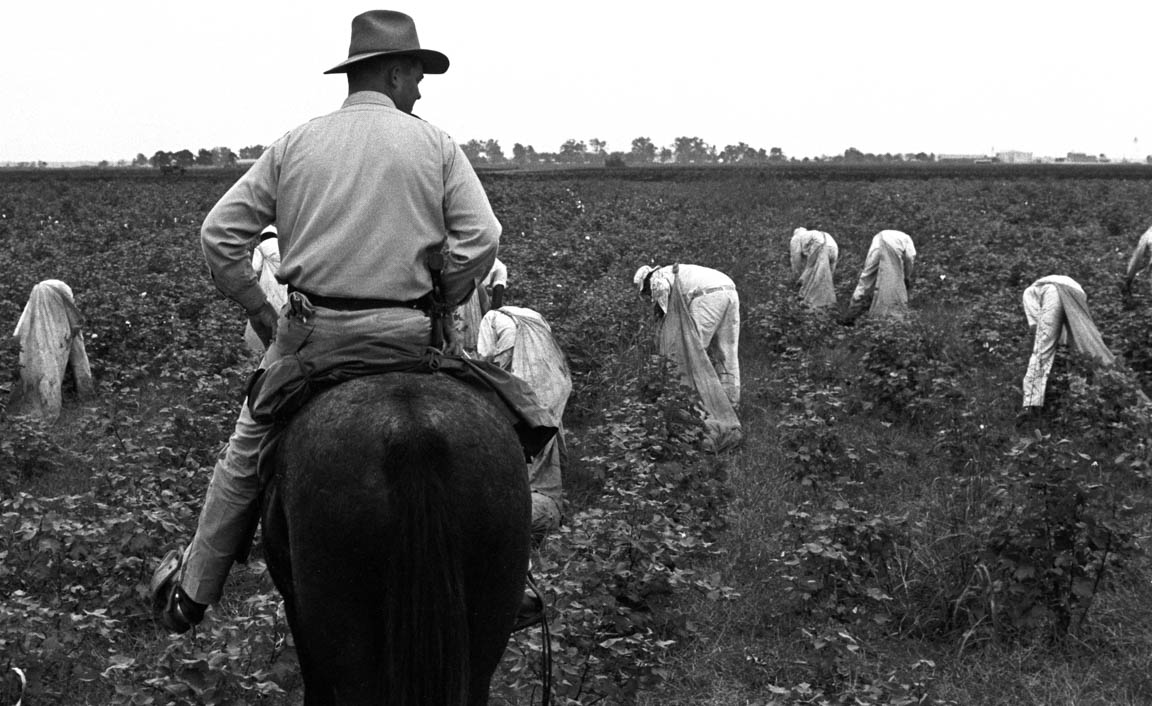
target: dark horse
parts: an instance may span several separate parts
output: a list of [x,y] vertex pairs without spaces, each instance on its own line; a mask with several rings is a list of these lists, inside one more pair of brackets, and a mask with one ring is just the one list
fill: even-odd
[[295,640],[305,687],[305,704],[473,705],[487,703],[490,680],[506,647],[525,584],[530,544],[530,499],[523,451],[510,423],[475,391],[443,374],[397,373],[355,379],[325,392],[308,403],[291,422],[272,458],[276,474],[265,489],[263,514],[265,550],[270,573],[285,602],[288,621]]

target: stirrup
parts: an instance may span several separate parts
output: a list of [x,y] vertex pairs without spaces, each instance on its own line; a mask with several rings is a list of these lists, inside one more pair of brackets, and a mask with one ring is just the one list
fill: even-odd
[[517,612],[513,628],[513,633],[541,623],[547,630],[547,624],[544,611],[543,598],[530,573],[525,577],[528,590],[523,593],[521,602]]
[[528,592],[524,593],[519,607],[516,616],[512,631],[517,632],[533,626],[542,623],[544,619],[543,605],[542,600],[536,595]]

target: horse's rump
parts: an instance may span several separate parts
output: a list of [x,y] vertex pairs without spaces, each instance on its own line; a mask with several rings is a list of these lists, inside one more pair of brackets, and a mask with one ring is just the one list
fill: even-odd
[[528,561],[530,501],[523,455],[517,437],[503,416],[471,389],[443,375],[397,373],[353,380],[315,397],[290,423],[274,454],[275,474],[265,491],[264,534],[270,572],[284,597],[305,680],[306,703],[466,703],[486,703],[487,685],[506,645],[523,587]]

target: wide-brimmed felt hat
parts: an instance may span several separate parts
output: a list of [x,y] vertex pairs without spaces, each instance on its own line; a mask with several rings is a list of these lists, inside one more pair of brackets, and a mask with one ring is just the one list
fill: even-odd
[[372,10],[356,16],[352,21],[351,39],[348,58],[336,66],[323,73],[346,73],[349,66],[367,58],[384,55],[410,55],[422,60],[424,74],[441,74],[446,72],[449,66],[449,58],[442,53],[420,47],[415,24],[411,17],[403,13],[385,10]]

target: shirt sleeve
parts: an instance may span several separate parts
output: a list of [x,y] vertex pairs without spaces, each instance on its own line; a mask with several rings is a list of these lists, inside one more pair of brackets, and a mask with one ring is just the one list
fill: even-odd
[[507,267],[497,257],[485,281],[485,285],[493,287],[499,285],[507,287],[508,275]]
[[486,313],[482,319],[477,338],[477,355],[486,360],[491,360],[501,353],[511,349],[515,345],[516,325],[511,317],[497,310],[493,310]]
[[476,350],[479,357],[484,360],[488,360],[496,354],[495,343],[496,338],[493,321],[497,311],[493,310],[484,314],[479,326],[477,337]]
[[445,136],[444,152],[445,156],[444,171],[445,187],[443,208],[448,246],[448,255],[443,274],[444,287],[447,300],[454,304],[461,302],[469,295],[474,282],[483,280],[494,264],[502,228],[491,207],[480,181],[459,146],[450,138]]
[[829,264],[830,268],[834,273],[838,262],[838,246],[835,240],[830,235],[826,235],[826,247],[828,248],[829,256]]
[[1040,308],[1039,289],[1035,284],[1025,289],[1022,298],[1024,312],[1029,326],[1035,326],[1037,321]]
[[880,261],[880,235],[873,238],[865,259],[857,285],[853,292],[851,302],[860,302],[871,294],[876,284],[876,275]]
[[277,159],[286,140],[282,139],[264,152],[254,165],[228,190],[207,215],[201,229],[201,244],[213,281],[219,291],[242,306],[247,312],[255,311],[267,301],[251,265],[249,251],[263,229],[275,221],[275,198],[278,173]]
[[905,269],[904,276],[906,280],[912,280],[914,271],[915,260],[917,256],[917,252],[913,242],[910,236],[905,235],[905,245],[903,255]]
[[1139,272],[1149,265],[1149,256],[1152,249],[1152,229],[1148,229],[1141,237],[1129,261],[1126,273],[1126,277],[1130,280]]
[[271,267],[273,272],[279,269],[281,259],[280,257],[278,240],[274,238],[263,240],[257,247],[263,258],[263,267]]
[[671,285],[670,276],[667,272],[667,268],[660,268],[651,275],[650,284],[650,290],[653,301],[660,310],[661,314],[667,314],[668,308],[668,303]]
[[792,236],[789,247],[790,255],[790,264],[792,273],[794,277],[798,277],[801,273],[802,260],[803,234],[797,234]]

